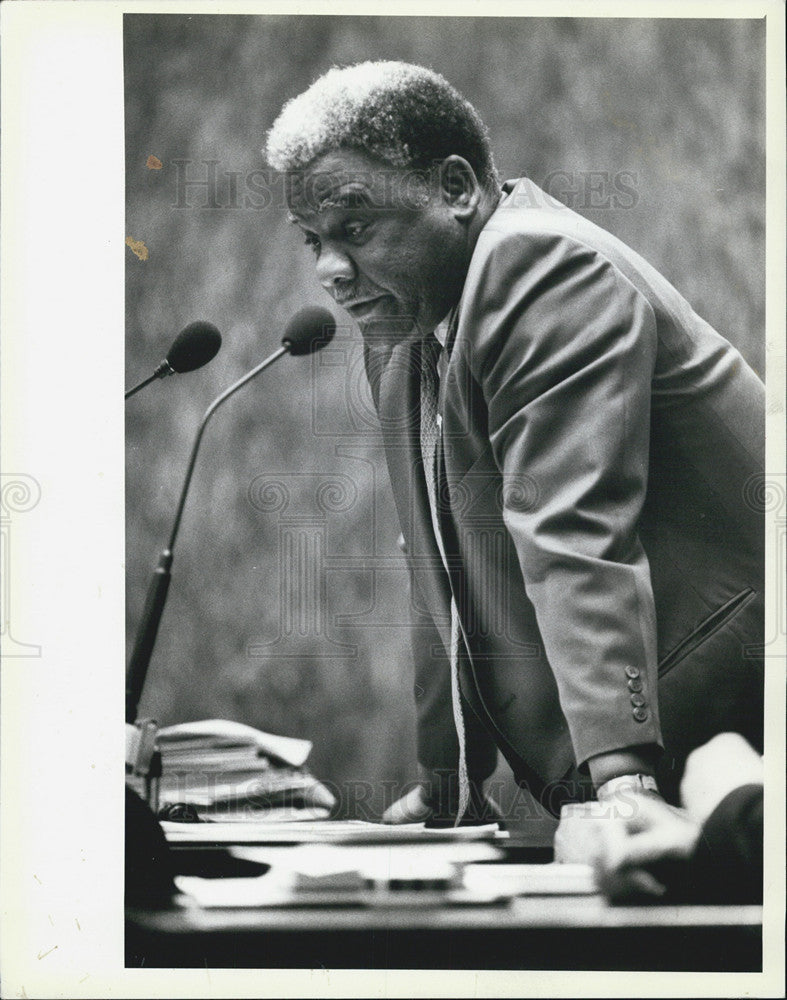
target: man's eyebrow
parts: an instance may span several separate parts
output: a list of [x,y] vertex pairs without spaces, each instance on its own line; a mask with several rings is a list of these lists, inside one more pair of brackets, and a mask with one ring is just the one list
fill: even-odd
[[[349,209],[374,207],[375,203],[373,198],[369,192],[363,189],[352,189],[333,194],[328,194],[316,200],[316,204],[310,207],[312,211],[320,212],[335,209]],[[287,212],[287,221],[293,224],[302,224],[302,220],[292,212]]]
[[341,192],[325,200],[320,207],[354,208],[357,207],[367,207],[373,203],[370,193],[365,189],[350,189]]

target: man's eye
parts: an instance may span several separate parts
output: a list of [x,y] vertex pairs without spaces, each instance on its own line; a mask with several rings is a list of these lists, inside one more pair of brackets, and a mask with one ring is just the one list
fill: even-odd
[[347,237],[351,239],[356,239],[363,235],[363,234],[367,228],[367,224],[359,221],[352,222],[349,222],[344,225],[344,232]]
[[304,243],[315,253],[319,252],[320,246],[320,240],[315,234],[309,233],[305,235]]

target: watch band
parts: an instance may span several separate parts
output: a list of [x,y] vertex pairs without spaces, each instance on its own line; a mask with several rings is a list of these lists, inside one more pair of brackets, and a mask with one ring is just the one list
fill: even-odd
[[623,775],[610,779],[599,787],[596,792],[597,800],[601,802],[607,800],[617,793],[625,791],[637,793],[644,792],[650,792],[658,794],[658,788],[655,778],[647,774],[638,773]]

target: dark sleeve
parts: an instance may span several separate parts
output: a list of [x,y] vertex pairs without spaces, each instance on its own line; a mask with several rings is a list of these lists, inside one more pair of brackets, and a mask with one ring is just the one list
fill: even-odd
[[679,903],[756,904],[763,900],[763,785],[751,784],[739,787],[725,797],[706,821],[692,856],[682,860],[665,859],[646,866],[667,890],[663,902]]
[[[662,743],[658,713],[655,611],[648,562],[636,529],[647,489],[652,378],[656,353],[656,323],[650,304],[612,264],[593,250],[562,236],[503,238],[489,253],[475,293],[475,368],[488,405],[490,442],[503,477],[503,518],[517,551],[528,597],[533,603],[544,647],[557,684],[578,764],[595,755],[636,745]],[[537,485],[537,497],[525,507],[518,503],[515,485],[524,473]]]
[[[450,662],[437,630],[432,622],[414,612],[411,628],[411,641],[415,671],[414,689],[417,723],[417,759],[422,766],[432,771],[456,771],[458,764],[459,745],[453,716]],[[482,781],[494,772],[497,762],[496,746],[470,706],[463,699],[463,715],[466,739],[466,753],[469,776]]]
[[[417,759],[420,765],[433,772],[456,771],[458,764],[459,745],[453,716],[450,661],[437,629],[427,611],[413,597],[415,585],[411,571],[409,577],[411,623],[410,628],[411,645],[414,664],[414,688],[417,734]],[[495,744],[468,704],[463,701],[463,716],[465,725],[468,772],[472,779],[482,780],[492,775],[497,763],[497,752]],[[400,535],[399,547],[406,552],[404,540]]]
[[692,866],[696,870],[698,884],[704,898],[721,902],[757,903],[763,900],[763,814],[764,794],[762,785],[750,784],[736,789],[725,797],[705,823],[692,860]]

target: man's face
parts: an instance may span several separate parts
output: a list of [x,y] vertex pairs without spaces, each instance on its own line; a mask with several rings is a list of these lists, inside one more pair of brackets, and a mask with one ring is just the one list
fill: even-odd
[[325,289],[358,323],[362,331],[398,340],[417,337],[435,328],[458,299],[468,264],[465,228],[455,219],[449,204],[434,183],[410,170],[395,169],[358,150],[339,150],[323,155],[303,170],[288,176],[288,202],[292,220],[301,228],[315,255],[317,276]]

